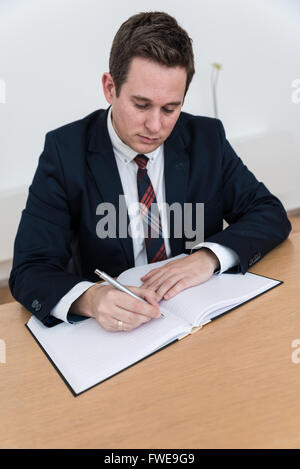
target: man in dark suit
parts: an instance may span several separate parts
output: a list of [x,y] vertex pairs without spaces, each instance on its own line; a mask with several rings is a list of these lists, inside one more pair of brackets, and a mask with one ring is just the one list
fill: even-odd
[[[13,296],[49,327],[63,320],[72,322],[94,316],[106,330],[130,330],[160,315],[158,301],[172,297],[183,289],[206,281],[214,274],[244,272],[287,237],[291,228],[282,204],[259,182],[238,157],[226,139],[222,123],[217,119],[195,116],[180,111],[194,72],[193,52],[190,38],[171,16],[163,13],[141,13],[130,18],[122,25],[114,39],[110,57],[110,73],[104,73],[102,81],[104,94],[110,106],[107,110],[96,111],[82,119],[47,133],[44,147],[22,216],[15,243],[14,261],[10,279],[10,286]],[[143,279],[142,287],[131,289],[147,301],[142,303],[108,285],[97,286],[96,267],[115,277],[129,267],[153,262],[153,269]],[[168,220],[163,210],[152,217],[152,207],[165,204],[179,206],[179,212]],[[193,233],[197,234],[192,251],[186,227],[186,207],[191,207]],[[137,216],[140,221],[135,236],[122,236],[121,231]],[[186,252],[186,257],[173,260],[163,266],[155,267],[155,262],[175,256]],[[204,203],[204,217],[200,227],[197,221],[197,208]],[[104,225],[109,225],[110,236],[103,236]],[[204,230],[204,239],[199,241],[199,230]],[[137,205],[142,209],[135,213],[130,208]],[[180,237],[173,232],[183,227]],[[107,215],[106,208],[113,207],[113,212]],[[223,218],[229,224],[223,231]]]

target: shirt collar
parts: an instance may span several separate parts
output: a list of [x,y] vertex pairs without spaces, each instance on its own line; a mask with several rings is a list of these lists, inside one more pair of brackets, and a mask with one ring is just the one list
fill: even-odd
[[[121,159],[124,164],[128,164],[137,156],[137,152],[130,147],[122,141],[116,132],[112,124],[112,108],[110,107],[108,112],[107,119],[107,125],[109,136],[111,140],[113,148],[115,155]],[[153,151],[149,153],[144,154],[152,161],[161,153],[163,148],[163,144],[157,148]]]

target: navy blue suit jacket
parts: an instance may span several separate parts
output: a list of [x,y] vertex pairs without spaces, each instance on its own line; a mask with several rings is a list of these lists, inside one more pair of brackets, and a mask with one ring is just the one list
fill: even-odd
[[[100,218],[95,211],[100,202],[111,202],[116,208],[118,213],[119,196],[123,191],[107,127],[107,110],[97,110],[81,120],[71,123],[46,134],[45,145],[30,189],[25,209],[22,214],[15,242],[13,266],[9,282],[13,296],[48,326],[55,324],[59,321],[49,315],[51,310],[66,293],[77,283],[83,280],[99,281],[94,272],[96,267],[114,276],[135,265],[131,238],[101,239],[96,235],[96,226]],[[182,112],[171,134],[164,144],[166,203],[204,202],[204,223],[205,241],[215,242],[233,249],[239,255],[240,263],[234,271],[243,273],[263,256],[287,237],[291,229],[286,213],[280,201],[248,170],[226,139],[222,123],[217,119],[195,116]],[[173,237],[171,228],[170,244],[173,256],[186,251],[185,246],[186,239]],[[223,231],[223,218],[230,225]]]

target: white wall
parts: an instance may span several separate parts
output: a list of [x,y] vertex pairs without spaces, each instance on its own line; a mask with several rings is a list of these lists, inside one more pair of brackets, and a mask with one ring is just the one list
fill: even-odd
[[98,108],[107,106],[100,86],[102,73],[108,70],[108,60],[111,43],[117,29],[130,15],[141,11],[162,10],[174,15],[193,39],[196,65],[196,74],[185,102],[184,111],[213,116],[213,110],[210,83],[211,62],[223,63],[218,86],[219,116],[223,121],[228,137],[245,162],[283,202],[287,209],[300,208],[300,131],[300,105],[292,102],[292,81],[300,77],[300,0],[185,0],[132,0],[128,2],[119,0],[0,0],[0,78],[6,83],[6,102],[0,105],[0,207],[1,211],[0,260],[11,258],[13,241],[26,191],[32,179],[47,131],[88,114]]

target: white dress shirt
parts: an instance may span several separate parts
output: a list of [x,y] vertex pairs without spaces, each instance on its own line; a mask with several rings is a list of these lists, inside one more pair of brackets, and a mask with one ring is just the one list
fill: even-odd
[[[137,175],[138,167],[134,159],[138,154],[123,142],[119,137],[113,127],[111,117],[111,107],[108,113],[107,123],[109,136],[111,140],[116,161],[124,193],[126,197],[126,201],[130,222],[138,216],[137,209],[139,200],[137,186]],[[163,206],[166,201],[165,192],[164,169],[164,146],[163,144],[152,152],[145,154],[149,159],[147,166],[147,170],[155,193],[158,206]],[[84,281],[75,285],[57,304],[50,313],[57,318],[62,320],[68,322],[67,315],[72,303],[89,288],[95,283]],[[197,249],[204,247],[209,248],[218,257],[220,264],[220,269],[216,274],[220,274],[239,263],[239,257],[233,250],[215,243],[206,242],[202,242],[192,248]],[[135,223],[130,224],[136,227],[132,237],[135,266],[147,264],[147,256],[142,227],[141,219],[139,224]],[[170,242],[167,235],[168,231],[166,214],[162,210],[161,214],[161,223],[167,258],[171,256]]]

